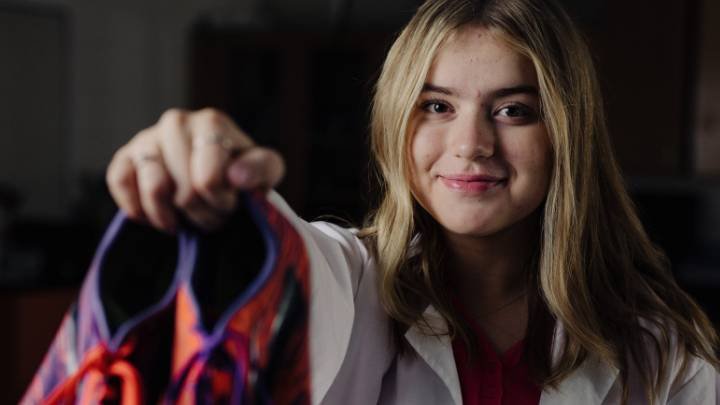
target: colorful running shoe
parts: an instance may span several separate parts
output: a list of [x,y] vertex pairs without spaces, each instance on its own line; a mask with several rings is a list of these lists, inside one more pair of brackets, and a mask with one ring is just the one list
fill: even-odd
[[176,306],[175,340],[171,382],[165,398],[165,403],[196,404],[310,404],[310,381],[308,347],[308,260],[302,239],[289,222],[261,194],[243,194],[244,209],[239,209],[227,228],[211,234],[197,236],[193,243],[188,243],[187,260],[194,263],[183,276],[179,288]]
[[130,404],[157,403],[167,386],[174,326],[174,307],[179,275],[184,272],[177,271],[186,237],[172,237],[127,220],[122,214],[117,214],[103,238],[82,287],[77,304],[68,312],[52,345],[21,404]]
[[23,400],[22,404],[113,404],[172,403],[195,404],[306,404],[310,402],[310,381],[308,351],[308,260],[302,239],[288,221],[259,194],[244,194],[244,209],[238,210],[225,229],[207,235],[186,225],[178,238],[165,235],[117,216],[106,233],[84,283],[77,306],[67,315],[53,344]]

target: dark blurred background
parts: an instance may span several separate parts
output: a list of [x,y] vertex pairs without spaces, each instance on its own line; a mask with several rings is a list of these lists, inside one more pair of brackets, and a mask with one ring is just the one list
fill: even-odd
[[[99,238],[115,209],[104,184],[104,170],[114,151],[139,130],[150,125],[169,107],[197,108],[211,106],[225,110],[259,142],[279,149],[287,159],[288,175],[279,190],[302,216],[311,219],[327,213],[358,223],[373,200],[368,189],[367,119],[369,95],[390,41],[419,4],[419,0],[173,0],[108,2],[92,0],[0,0],[0,306],[6,331],[0,335],[1,380],[0,403],[15,402],[35,370],[63,314],[76,293]],[[578,19],[592,45],[605,92],[612,138],[629,185],[651,237],[669,254],[678,281],[700,301],[717,325],[720,320],[717,292],[720,281],[720,3],[713,0],[668,1],[634,0],[565,0],[570,12]]]

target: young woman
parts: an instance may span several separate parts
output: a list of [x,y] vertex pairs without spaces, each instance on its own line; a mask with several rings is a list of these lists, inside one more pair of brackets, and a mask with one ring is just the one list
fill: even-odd
[[[675,284],[663,254],[653,246],[638,219],[609,145],[601,98],[590,54],[578,31],[561,8],[552,0],[427,0],[392,45],[377,84],[372,113],[372,144],[383,195],[366,228],[356,232],[324,223],[307,224],[296,217],[273,191],[267,197],[287,213],[303,236],[312,260],[311,349],[314,403],[473,404],[591,404],[640,403],[717,404],[717,335],[698,305]],[[110,189],[119,206],[131,216],[171,232],[176,228],[178,211],[204,228],[217,227],[235,207],[237,190],[273,187],[282,178],[283,164],[279,154],[256,145],[221,112],[172,110],[118,151],[107,172]]]

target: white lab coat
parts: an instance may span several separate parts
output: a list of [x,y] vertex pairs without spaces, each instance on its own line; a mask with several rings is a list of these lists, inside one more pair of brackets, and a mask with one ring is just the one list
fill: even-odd
[[[462,404],[462,397],[451,344],[449,338],[428,336],[415,327],[409,329],[404,336],[416,353],[398,355],[392,347],[388,319],[379,302],[376,271],[373,259],[363,244],[350,230],[323,222],[307,223],[297,217],[277,193],[271,191],[269,198],[293,223],[305,240],[311,263],[311,313],[310,325],[313,404],[351,405],[384,404],[421,405]],[[557,390],[546,390],[541,393],[540,405],[619,404],[622,392],[618,370],[591,357],[578,369],[561,383]],[[687,374],[678,377],[679,361],[670,358],[671,372],[661,391],[656,393],[658,404],[720,404],[718,389],[720,382],[717,371],[705,361],[694,358]],[[629,404],[646,404],[638,376],[631,371]],[[430,306],[425,313],[434,325],[442,330],[446,324]],[[560,324],[555,331],[555,342],[563,340],[563,329]]]

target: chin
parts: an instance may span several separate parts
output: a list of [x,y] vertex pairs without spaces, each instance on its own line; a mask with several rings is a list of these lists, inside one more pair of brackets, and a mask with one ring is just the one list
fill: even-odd
[[446,232],[460,236],[485,237],[494,234],[500,231],[499,227],[495,224],[489,222],[481,222],[457,220],[458,221],[445,221],[441,223]]

